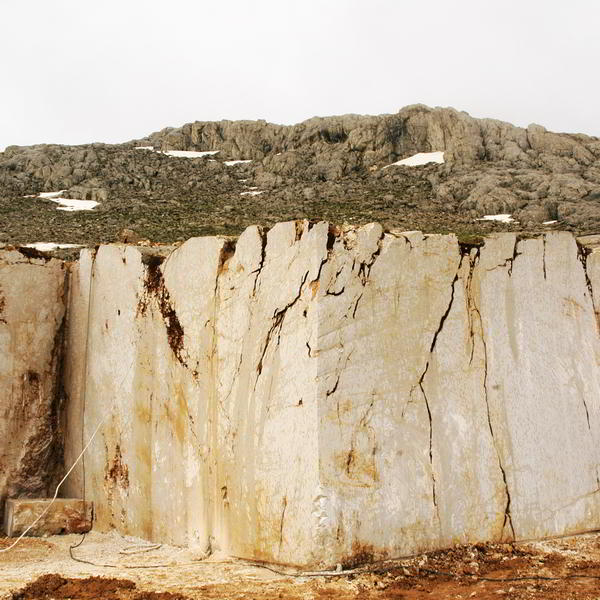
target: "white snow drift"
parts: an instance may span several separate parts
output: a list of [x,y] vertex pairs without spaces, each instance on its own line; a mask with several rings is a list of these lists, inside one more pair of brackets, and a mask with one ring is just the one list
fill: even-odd
[[176,150],[164,151],[156,150],[151,146],[138,146],[134,148],[137,150],[144,150],[153,151],[169,156],[173,157],[186,158],[200,158],[208,156],[216,155],[220,152],[219,150],[213,151],[190,151]]
[[475,220],[482,221],[496,221],[504,223],[510,223],[517,222],[512,218],[511,214],[497,214],[495,215],[486,215],[483,217]]
[[49,200],[58,204],[57,210],[72,212],[76,211],[91,210],[98,206],[100,202],[89,200],[82,200],[65,198],[60,196],[67,190],[62,190],[54,192],[44,192],[40,193],[36,196],[25,196],[27,197],[31,197]]
[[83,246],[80,244],[60,243],[48,242],[37,242],[33,243],[25,244],[25,247],[32,248],[36,249],[40,251],[52,251],[57,249],[72,248],[78,248]]
[[239,164],[245,164],[253,162],[250,160],[231,160],[229,161],[224,161],[224,164],[228,166],[233,166]]
[[201,158],[205,156],[211,156],[220,152],[218,151],[183,151],[174,150],[162,152],[162,153],[172,157],[191,158]]
[[431,163],[444,164],[444,151],[437,151],[435,152],[419,153],[386,166],[385,168],[393,166],[419,166]]

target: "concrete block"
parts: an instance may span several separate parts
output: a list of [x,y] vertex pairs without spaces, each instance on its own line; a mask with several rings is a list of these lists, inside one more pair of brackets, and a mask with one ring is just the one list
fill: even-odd
[[[28,533],[28,536],[40,536],[73,533],[84,533],[90,531],[92,526],[93,510],[93,503],[77,499],[56,499],[48,511]],[[5,507],[4,530],[8,537],[15,537],[21,535],[43,512],[51,502],[51,499],[8,499]]]

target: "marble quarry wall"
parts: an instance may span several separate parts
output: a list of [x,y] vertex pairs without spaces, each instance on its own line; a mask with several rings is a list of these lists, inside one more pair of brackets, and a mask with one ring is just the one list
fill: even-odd
[[66,265],[58,260],[45,258],[34,251],[0,249],[0,523],[3,522],[5,499],[16,497],[39,497],[51,494],[63,469],[62,452],[63,435],[60,421],[61,405],[60,381],[59,377],[66,298]]
[[[555,232],[527,240],[510,233],[491,235],[481,247],[463,247],[453,235],[386,232],[377,224],[345,229],[299,221],[279,224],[267,232],[251,226],[238,239],[194,238],[174,249],[111,245],[85,251],[71,267],[62,373],[64,463],[69,466],[99,426],[85,459],[69,478],[63,495],[95,501],[95,528],[112,529],[154,541],[222,551],[238,557],[317,568],[409,554],[468,542],[539,538],[600,529],[600,349],[596,308],[600,308],[600,253],[583,249],[569,233]],[[62,296],[57,290],[52,301],[62,308]]]

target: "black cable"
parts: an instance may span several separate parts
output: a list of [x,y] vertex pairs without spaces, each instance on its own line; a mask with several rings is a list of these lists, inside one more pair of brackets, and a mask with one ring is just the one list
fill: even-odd
[[[480,581],[497,582],[511,582],[539,580],[544,581],[559,581],[573,579],[596,579],[600,580],[600,575],[572,574],[556,577],[538,575],[498,578],[475,575],[454,573],[419,567],[419,571],[426,574],[447,577],[455,579],[464,578],[476,579]],[[378,572],[373,567],[384,562],[394,561],[394,559],[388,559],[377,563],[373,563],[345,571],[305,572],[299,572],[291,573],[279,570],[266,564],[244,561],[249,565],[265,569],[282,576],[297,578],[308,577],[343,577]],[[389,569],[398,568],[410,569],[409,565],[399,565],[390,565]],[[420,574],[409,574],[403,576],[413,578],[418,578]]]

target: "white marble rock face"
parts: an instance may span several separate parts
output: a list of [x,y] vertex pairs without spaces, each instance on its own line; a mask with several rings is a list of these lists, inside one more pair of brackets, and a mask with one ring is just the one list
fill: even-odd
[[66,267],[60,260],[40,258],[34,251],[0,250],[0,523],[3,517],[6,498],[45,496],[53,492],[62,470],[61,436],[59,418],[61,401],[59,385],[59,377],[64,317],[65,313]]
[[[460,543],[537,538],[596,529],[600,526],[598,433],[600,401],[598,326],[594,306],[599,307],[600,263],[593,252],[584,260],[572,235],[552,232],[531,240],[504,233],[490,236],[480,248],[462,249],[454,235],[425,235],[420,232],[385,232],[376,224],[344,229],[303,221],[278,224],[267,233],[250,226],[235,244],[220,238],[196,238],[156,259],[144,249],[121,245],[101,246],[96,255],[86,250],[72,272],[66,350],[68,407],[67,456],[76,456],[81,447],[81,421],[85,439],[102,423],[85,463],[85,494],[96,505],[96,526],[159,541],[222,550],[234,556],[314,568],[410,554]],[[82,493],[83,475],[78,472],[69,484],[68,494]]]

